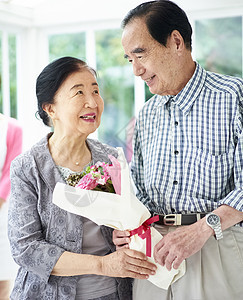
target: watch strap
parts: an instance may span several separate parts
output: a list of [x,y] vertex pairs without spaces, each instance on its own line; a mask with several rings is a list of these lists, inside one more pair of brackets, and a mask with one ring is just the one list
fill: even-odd
[[221,224],[219,224],[213,228],[214,230],[216,239],[218,240],[223,238],[223,232],[222,234]]
[[207,219],[210,215],[216,215],[213,213],[209,213],[206,217],[206,221],[208,225],[209,226],[213,229],[215,234],[215,238],[218,240],[223,238],[223,235],[221,225],[219,216],[217,216],[219,219],[219,223],[217,225],[213,225],[208,222]]

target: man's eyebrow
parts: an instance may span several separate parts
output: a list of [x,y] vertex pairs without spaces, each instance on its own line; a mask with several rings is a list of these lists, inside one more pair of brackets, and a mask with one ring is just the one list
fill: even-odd
[[[143,48],[136,48],[130,52],[134,54],[141,53],[145,52],[145,50],[147,49]],[[126,59],[130,56],[126,54],[124,56],[125,60]]]
[[[83,87],[85,86],[81,83],[82,84],[77,84],[73,86],[70,90],[70,91],[76,88]],[[94,82],[90,85],[94,86],[98,86],[98,83],[96,82]]]

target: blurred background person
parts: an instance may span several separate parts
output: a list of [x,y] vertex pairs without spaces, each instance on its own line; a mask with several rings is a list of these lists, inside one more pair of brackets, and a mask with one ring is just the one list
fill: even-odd
[[15,157],[21,153],[22,149],[22,129],[19,124],[17,120],[12,118],[7,117],[0,113],[0,299],[3,300],[9,299],[11,281],[14,277],[16,272],[16,266],[11,256],[9,246],[9,242],[7,238],[7,209],[8,205],[7,202],[10,191],[10,166],[11,162]]

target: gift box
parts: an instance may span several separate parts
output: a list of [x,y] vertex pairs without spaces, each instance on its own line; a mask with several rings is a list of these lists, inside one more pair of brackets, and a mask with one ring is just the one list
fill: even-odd
[[130,248],[147,254],[148,260],[157,265],[157,270],[155,275],[151,275],[148,280],[160,288],[166,289],[185,274],[185,261],[182,262],[178,269],[173,269],[169,271],[164,267],[154,262],[153,255],[153,247],[162,239],[162,235],[153,227],[149,225],[153,220],[148,210],[138,199],[134,193],[129,167],[124,154],[122,148],[117,148],[118,152],[118,159],[112,158],[114,165],[113,172],[114,178],[119,179],[120,185],[114,184],[116,191],[120,189],[119,194],[110,193],[92,190],[86,190],[60,183],[56,184],[53,195],[53,203],[66,211],[88,218],[98,225],[103,225],[120,230],[128,230],[132,232]]

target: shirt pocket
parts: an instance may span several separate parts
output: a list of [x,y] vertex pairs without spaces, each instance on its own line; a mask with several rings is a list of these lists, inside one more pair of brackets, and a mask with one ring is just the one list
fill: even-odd
[[185,171],[184,182],[185,190],[190,193],[190,196],[209,200],[213,201],[217,201],[225,197],[229,191],[230,185],[232,185],[233,179],[233,162],[234,150],[229,150],[229,152],[218,155],[212,155],[212,154],[197,148],[191,148],[185,153],[184,160],[184,167]]

